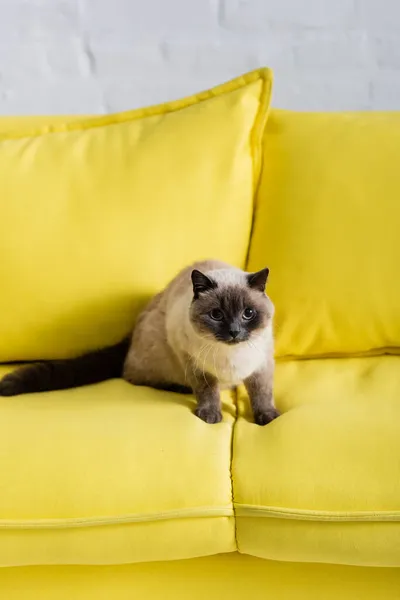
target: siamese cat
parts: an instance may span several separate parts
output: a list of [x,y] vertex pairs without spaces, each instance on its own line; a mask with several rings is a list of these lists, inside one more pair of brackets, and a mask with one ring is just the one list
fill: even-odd
[[131,338],[117,345],[71,359],[39,362],[24,366],[5,376],[0,382],[0,396],[9,396],[82,386],[121,376],[129,383],[182,393],[193,393],[197,401],[196,416],[208,423],[216,423],[222,420],[220,389],[233,388],[244,382],[252,406],[255,423],[265,425],[278,416],[273,399],[273,382],[274,362],[272,321],[274,308],[265,291],[269,271],[267,268],[255,273],[248,273],[217,260],[209,260],[194,264],[180,272],[163,291],[154,297],[139,316]]

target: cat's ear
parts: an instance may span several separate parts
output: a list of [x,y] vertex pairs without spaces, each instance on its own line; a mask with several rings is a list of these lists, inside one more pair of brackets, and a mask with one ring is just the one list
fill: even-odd
[[217,287],[217,284],[212,280],[201,272],[196,269],[192,271],[191,277],[193,286],[194,297],[196,300],[199,296],[199,294],[215,288]]
[[247,277],[247,281],[250,288],[265,292],[265,289],[269,273],[269,268],[265,268],[257,272],[248,274]]

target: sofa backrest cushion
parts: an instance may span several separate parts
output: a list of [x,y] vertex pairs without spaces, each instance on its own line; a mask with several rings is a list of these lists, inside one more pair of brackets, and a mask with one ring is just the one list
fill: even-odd
[[265,130],[263,170],[259,191],[248,265],[251,270],[270,266],[269,292],[276,305],[276,356],[312,357],[317,356],[398,353],[400,346],[400,113],[302,113],[272,110]]
[[14,118],[0,133],[0,362],[22,360],[68,357],[115,342],[130,332],[138,312],[148,298],[162,289],[181,268],[198,259],[216,257],[239,266],[245,263],[252,219],[254,193],[260,170],[262,133],[268,110],[272,78],[269,69],[261,69],[204,93],[160,106],[115,115],[73,119],[22,119],[19,126]]

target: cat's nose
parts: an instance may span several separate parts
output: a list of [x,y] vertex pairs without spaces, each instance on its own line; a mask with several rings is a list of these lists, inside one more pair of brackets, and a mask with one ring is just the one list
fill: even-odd
[[231,327],[229,330],[229,333],[233,339],[236,339],[238,336],[240,332],[240,329],[235,327]]

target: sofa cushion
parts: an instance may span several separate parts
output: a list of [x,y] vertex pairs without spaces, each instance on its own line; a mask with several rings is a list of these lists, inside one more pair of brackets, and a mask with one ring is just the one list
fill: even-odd
[[239,418],[235,427],[232,470],[233,476],[238,549],[242,552],[276,560],[379,566],[400,566],[400,356],[282,362],[277,365],[276,382],[277,404],[285,413],[268,426],[261,428],[253,424],[245,395],[241,394],[239,402]]
[[265,600],[271,598],[282,600],[352,600],[359,598],[366,600],[399,600],[400,578],[400,569],[352,568],[335,565],[298,564],[263,560],[235,553],[180,561],[109,566],[42,566],[19,568],[0,568],[0,588],[6,600],[108,600],[114,598],[121,600],[141,599],[146,600],[242,600],[246,598],[253,600]]
[[0,299],[0,361],[65,357],[115,342],[131,330],[137,313],[148,298],[161,289],[184,266],[195,260],[214,256],[237,265],[244,265],[252,218],[254,189],[257,184],[260,166],[261,137],[267,114],[271,84],[271,72],[261,69],[211,90],[186,99],[151,108],[114,115],[67,120],[29,121],[12,131],[5,126],[0,136],[0,277],[2,288]]
[[271,269],[269,290],[276,307],[276,350],[278,356],[318,357],[332,355],[400,353],[400,245],[399,241],[400,221],[400,113],[299,113],[274,110],[270,115],[265,133],[263,174],[258,196],[255,223],[249,258],[249,268],[254,270],[268,265]]
[[[42,564],[118,564],[146,561],[188,558],[236,550],[231,492],[230,461],[232,425],[235,408],[229,395],[225,396],[223,423],[211,427],[193,415],[194,400],[189,397],[132,386],[120,379],[73,390],[0,399],[0,565],[7,566]],[[0,377],[5,373],[6,368],[0,368]]]

